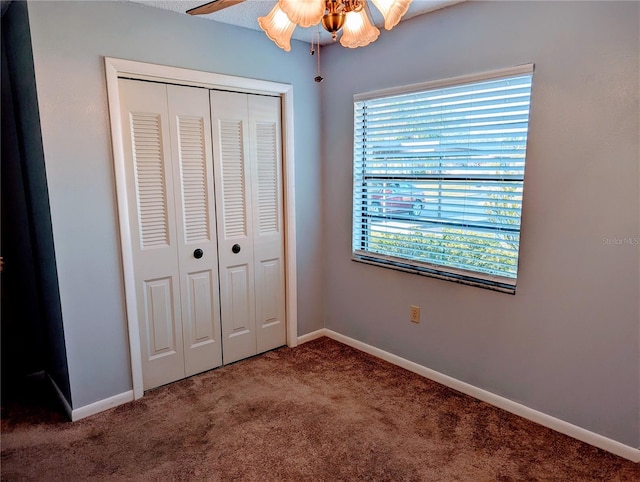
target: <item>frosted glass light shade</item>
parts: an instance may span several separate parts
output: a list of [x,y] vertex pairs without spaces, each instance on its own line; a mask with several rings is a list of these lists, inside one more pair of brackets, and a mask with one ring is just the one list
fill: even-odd
[[291,48],[290,42],[293,31],[296,27],[295,23],[291,22],[286,13],[281,8],[277,3],[267,16],[257,18],[260,26],[271,40],[275,42],[277,46],[288,52]]
[[384,24],[385,30],[390,30],[397,25],[402,17],[407,11],[412,0],[372,0],[375,5],[382,14],[385,20]]
[[372,25],[364,9],[358,12],[353,11],[346,13],[345,23],[342,29],[343,31],[340,41],[341,45],[345,47],[352,48],[363,47],[376,40],[380,33],[378,28]]
[[278,3],[282,11],[286,13],[290,21],[304,28],[318,24],[324,15],[325,9],[325,4],[324,0],[279,0]]

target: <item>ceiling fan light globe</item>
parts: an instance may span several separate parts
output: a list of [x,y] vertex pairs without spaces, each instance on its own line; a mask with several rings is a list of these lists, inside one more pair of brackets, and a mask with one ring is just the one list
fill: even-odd
[[280,9],[279,4],[276,4],[269,14],[263,17],[259,17],[258,20],[259,25],[268,37],[279,47],[288,52],[291,50],[290,40],[296,25],[295,23],[291,22],[286,13]]
[[325,11],[325,4],[324,0],[278,0],[278,4],[292,22],[304,28],[316,25],[321,21]]
[[384,17],[384,26],[386,30],[390,30],[399,23],[401,19],[406,13],[412,1],[413,0],[371,0]]
[[343,26],[343,32],[340,41],[341,45],[345,47],[352,48],[363,47],[373,42],[380,36],[380,30],[371,23],[365,10],[348,12]]

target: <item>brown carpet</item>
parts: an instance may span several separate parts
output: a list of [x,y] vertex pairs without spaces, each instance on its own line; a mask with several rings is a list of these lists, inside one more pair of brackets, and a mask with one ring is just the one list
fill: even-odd
[[23,404],[4,405],[2,411],[1,480],[180,480],[337,481],[341,480],[438,481],[497,481],[520,480],[587,481],[640,480],[640,466],[530,422],[329,339],[324,337],[293,349],[283,348],[150,391],[142,399],[70,424],[57,412]]

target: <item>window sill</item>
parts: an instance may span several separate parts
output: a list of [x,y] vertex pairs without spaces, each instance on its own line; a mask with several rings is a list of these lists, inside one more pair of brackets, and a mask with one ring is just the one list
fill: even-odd
[[444,280],[466,285],[473,286],[494,291],[515,295],[516,289],[516,285],[509,285],[499,281],[493,280],[487,280],[475,277],[472,275],[446,271],[446,268],[427,265],[419,265],[404,261],[400,259],[381,258],[363,253],[352,253],[352,259],[353,261],[385,268]]

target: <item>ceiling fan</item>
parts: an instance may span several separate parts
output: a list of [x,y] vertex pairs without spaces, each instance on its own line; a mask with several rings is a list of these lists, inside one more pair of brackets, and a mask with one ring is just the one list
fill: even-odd
[[[376,40],[380,33],[379,29],[371,23],[368,0],[278,0],[268,15],[258,18],[259,25],[269,38],[286,51],[291,51],[290,40],[296,25],[305,28],[322,23],[325,30],[332,34],[333,41],[337,40],[338,32],[342,32],[340,40],[341,45],[351,48],[362,47]],[[407,11],[412,0],[371,0],[383,16],[385,29],[390,30],[398,23]],[[186,11],[189,15],[201,15],[210,14],[244,2],[246,0],[214,0]]]
[[214,0],[194,8],[187,10],[186,13],[192,15],[199,15],[210,14],[228,7],[244,2],[246,0]]

